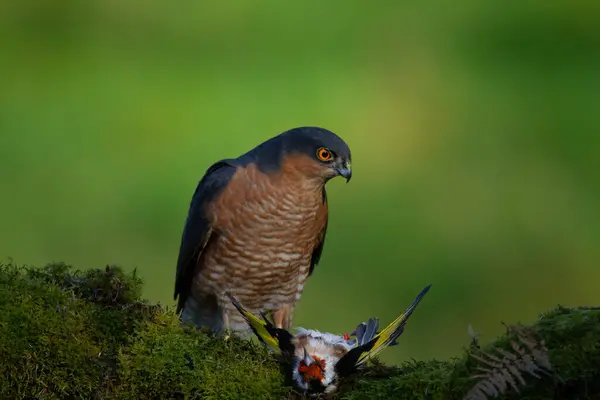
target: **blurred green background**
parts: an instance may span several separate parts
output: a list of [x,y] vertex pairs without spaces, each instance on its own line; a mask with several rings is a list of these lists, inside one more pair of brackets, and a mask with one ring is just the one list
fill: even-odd
[[554,305],[600,304],[600,2],[405,2],[315,1],[293,2],[246,1],[169,3],[156,1],[10,1],[0,4],[0,257],[32,265],[61,260],[84,269],[113,263],[137,269],[147,282],[145,296],[171,305],[178,246],[191,195],[206,168],[217,159],[236,156],[280,132],[296,126],[319,125],[340,134],[353,149],[354,178],[349,185],[335,179],[329,185],[330,223],[323,259],[306,288],[296,316],[297,325],[344,333],[371,315],[388,322],[400,313],[428,282],[434,285],[412,318],[400,345],[383,353],[384,361],[451,357],[470,341],[466,329],[470,322],[485,343],[503,330],[501,322],[532,322],[539,312]]

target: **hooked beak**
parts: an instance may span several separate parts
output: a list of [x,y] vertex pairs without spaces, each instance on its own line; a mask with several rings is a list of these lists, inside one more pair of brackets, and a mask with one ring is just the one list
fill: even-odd
[[352,176],[352,172],[351,165],[349,161],[347,161],[337,168],[337,170],[338,174],[343,177],[346,178],[346,182],[347,184],[350,180]]

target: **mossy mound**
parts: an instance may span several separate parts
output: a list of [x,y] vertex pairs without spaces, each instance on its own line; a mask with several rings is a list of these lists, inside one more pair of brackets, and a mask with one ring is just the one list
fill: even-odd
[[[285,385],[278,365],[261,345],[235,339],[224,341],[208,333],[181,326],[177,317],[171,310],[140,300],[142,281],[133,273],[127,274],[117,267],[76,272],[64,264],[51,264],[42,268],[0,265],[0,399],[285,399],[299,396]],[[409,361],[398,367],[388,367],[374,362],[362,373],[342,382],[340,390],[334,397],[348,399],[463,399],[478,381],[489,391],[502,386],[503,398],[536,399],[560,398],[579,399],[600,399],[600,308],[558,308],[544,314],[529,329],[533,339],[518,341],[519,333],[512,330],[482,350],[496,358],[496,367],[481,362],[468,353],[481,354],[479,350],[465,349],[465,356],[447,361]],[[546,372],[530,342],[541,348],[552,368]],[[523,382],[513,373],[521,368]],[[475,374],[488,374],[484,378],[472,379]],[[530,368],[538,377],[527,373]],[[514,380],[519,393],[511,385]]]
[[117,267],[71,273],[69,267],[63,264],[52,264],[40,269],[7,265],[0,267],[0,399],[36,398],[41,399],[145,399],[150,398],[255,399],[287,396],[289,390],[283,387],[277,364],[262,347],[240,340],[223,341],[208,334],[180,327],[178,319],[173,312],[140,300],[141,282],[134,273],[126,274]]

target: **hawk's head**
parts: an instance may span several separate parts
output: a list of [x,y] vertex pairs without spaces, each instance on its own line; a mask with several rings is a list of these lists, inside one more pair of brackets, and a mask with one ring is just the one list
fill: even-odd
[[336,176],[343,176],[348,183],[352,176],[351,161],[351,151],[345,141],[331,131],[316,127],[299,127],[287,131],[264,142],[255,149],[256,162],[266,168],[272,167],[292,169],[300,172],[308,178],[315,178],[325,182]]

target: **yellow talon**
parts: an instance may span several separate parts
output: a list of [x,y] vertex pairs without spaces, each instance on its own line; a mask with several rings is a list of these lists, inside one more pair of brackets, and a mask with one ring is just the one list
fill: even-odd
[[224,330],[224,340],[227,341],[231,338],[230,326],[229,319],[227,314],[224,314],[223,318],[224,320],[225,329]]

